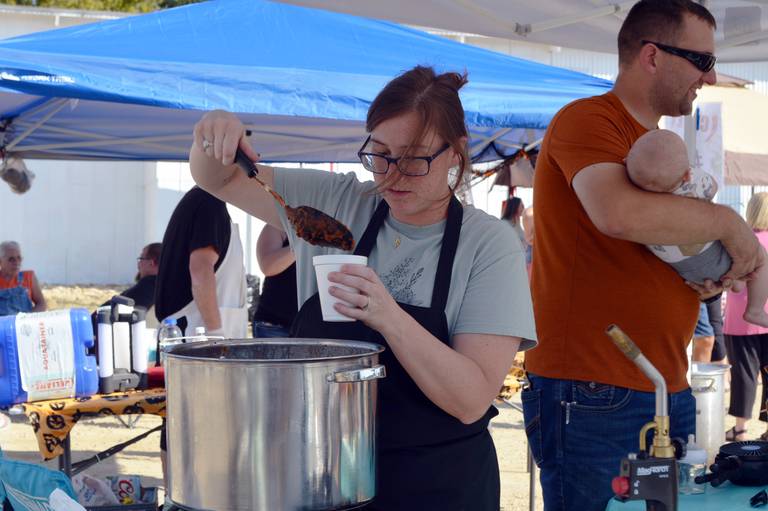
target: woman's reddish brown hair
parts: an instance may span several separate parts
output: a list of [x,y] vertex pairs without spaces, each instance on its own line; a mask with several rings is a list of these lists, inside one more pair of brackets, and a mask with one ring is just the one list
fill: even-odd
[[[387,120],[414,112],[418,115],[419,123],[416,136],[403,154],[410,154],[413,147],[418,146],[427,135],[434,134],[450,145],[459,157],[460,162],[458,175],[454,187],[460,183],[464,173],[471,163],[465,145],[461,140],[468,137],[463,109],[459,96],[459,90],[468,82],[466,73],[447,72],[438,75],[432,67],[418,66],[392,79],[376,97],[369,108],[366,121],[366,130],[370,133],[381,123]],[[397,171],[378,186],[378,190],[390,187],[402,177]]]

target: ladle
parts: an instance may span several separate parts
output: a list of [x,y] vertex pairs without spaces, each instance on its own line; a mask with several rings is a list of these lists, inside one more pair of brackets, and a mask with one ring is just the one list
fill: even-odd
[[287,205],[284,199],[275,191],[258,177],[258,170],[256,166],[238,146],[236,153],[235,162],[239,165],[249,178],[256,180],[265,190],[271,194],[284,209],[288,219],[294,228],[296,235],[313,245],[324,246],[350,251],[354,245],[354,239],[352,233],[345,225],[329,215],[315,208],[308,206],[291,207]]

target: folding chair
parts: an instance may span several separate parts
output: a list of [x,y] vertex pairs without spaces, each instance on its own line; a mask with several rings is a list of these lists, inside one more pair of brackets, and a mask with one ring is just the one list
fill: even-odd
[[49,496],[56,489],[60,489],[72,498],[77,499],[69,478],[61,472],[35,464],[9,459],[0,452],[0,502],[2,502],[4,511],[37,511],[49,509]]

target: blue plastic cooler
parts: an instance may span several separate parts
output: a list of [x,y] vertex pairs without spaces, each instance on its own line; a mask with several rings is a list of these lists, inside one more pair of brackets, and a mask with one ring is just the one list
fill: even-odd
[[[98,393],[98,372],[96,358],[87,354],[89,348],[93,348],[94,342],[93,329],[89,312],[85,309],[79,308],[69,309],[74,344],[75,386],[76,397],[84,397]],[[28,401],[27,394],[22,388],[16,337],[16,316],[2,316],[0,320],[0,407],[7,407],[11,405]]]

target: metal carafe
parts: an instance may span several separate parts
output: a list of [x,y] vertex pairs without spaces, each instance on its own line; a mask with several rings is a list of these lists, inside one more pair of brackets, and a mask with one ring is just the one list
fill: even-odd
[[692,364],[691,381],[691,388],[696,401],[696,444],[707,452],[707,464],[712,463],[720,448],[725,442],[725,419],[726,409],[724,397],[725,378],[730,366],[726,364],[694,363]]

